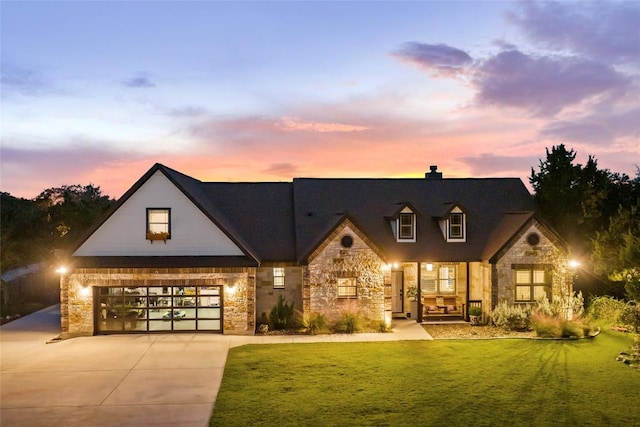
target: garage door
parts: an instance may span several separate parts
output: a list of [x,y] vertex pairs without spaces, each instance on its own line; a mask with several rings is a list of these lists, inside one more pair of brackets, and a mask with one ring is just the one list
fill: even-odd
[[95,316],[96,330],[98,334],[133,332],[205,331],[222,333],[222,297],[221,286],[147,286],[143,287],[94,287],[95,297]]

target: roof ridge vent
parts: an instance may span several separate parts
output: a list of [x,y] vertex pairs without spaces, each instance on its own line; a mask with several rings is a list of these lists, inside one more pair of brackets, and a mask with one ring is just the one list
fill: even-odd
[[436,165],[431,165],[430,168],[430,172],[425,173],[425,179],[441,179],[444,177],[443,176],[442,172],[437,172],[438,166]]

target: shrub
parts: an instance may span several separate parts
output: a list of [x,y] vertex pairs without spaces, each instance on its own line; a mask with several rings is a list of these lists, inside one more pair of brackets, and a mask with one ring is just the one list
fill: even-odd
[[363,319],[359,312],[347,311],[341,312],[339,317],[333,326],[333,331],[340,333],[353,333],[362,331]]
[[551,338],[560,337],[562,332],[562,328],[560,323],[560,319],[545,314],[541,312],[535,312],[532,314],[531,321],[532,327],[538,337]]
[[325,331],[327,329],[328,323],[325,315],[321,313],[314,312],[304,316],[302,321],[302,325],[306,333],[313,335],[316,335],[317,333]]
[[374,332],[382,333],[387,332],[388,332],[389,328],[384,320],[370,320],[369,323],[369,328]]
[[599,296],[591,298],[587,312],[594,320],[601,324],[609,326],[619,325],[623,326],[633,324],[635,320],[635,316],[634,307],[628,303],[609,296]]
[[519,305],[510,306],[504,301],[497,305],[491,314],[492,320],[494,324],[507,330],[525,331],[531,329],[531,307],[526,305],[525,306]]
[[294,315],[293,303],[287,305],[286,299],[280,294],[275,306],[272,309],[269,316],[270,328],[273,330],[282,330],[290,328],[293,326],[293,313]]
[[551,301],[545,296],[536,301],[535,310],[537,311],[553,317],[569,318],[579,318],[584,312],[584,299],[581,292],[577,294],[573,293],[567,297],[553,296]]
[[583,326],[580,322],[564,320],[561,323],[562,330],[561,331],[561,337],[576,337],[581,338],[585,336],[585,332]]

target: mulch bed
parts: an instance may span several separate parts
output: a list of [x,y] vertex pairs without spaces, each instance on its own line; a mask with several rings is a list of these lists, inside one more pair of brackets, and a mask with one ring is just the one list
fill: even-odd
[[535,336],[535,333],[531,331],[522,332],[516,331],[507,331],[501,328],[486,325],[478,326],[473,326],[469,324],[424,324],[423,327],[434,339],[475,339],[498,338],[530,338]]

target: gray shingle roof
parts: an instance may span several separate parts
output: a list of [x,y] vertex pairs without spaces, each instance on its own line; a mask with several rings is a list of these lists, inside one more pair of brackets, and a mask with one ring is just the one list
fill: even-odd
[[[251,258],[259,262],[272,261],[306,262],[306,258],[321,242],[324,237],[345,217],[351,219],[364,234],[383,251],[389,261],[474,261],[487,260],[502,247],[535,211],[533,199],[520,179],[514,178],[458,179],[329,179],[297,178],[290,182],[271,183],[265,182],[253,183],[203,182],[157,163],[119,200],[114,211],[132,195],[155,171],[161,171]],[[437,221],[455,205],[462,206],[466,215],[466,243],[446,242]],[[415,210],[417,221],[417,241],[413,243],[396,243],[390,223],[391,219],[405,204]],[[519,215],[507,215],[511,212],[527,213]]]
[[[489,178],[479,179],[294,179],[294,189],[297,247],[297,255],[307,254],[312,250],[318,236],[326,225],[335,221],[336,215],[349,214],[367,236],[381,247],[388,254],[389,260],[418,261],[460,261],[481,260],[491,232],[501,223],[504,212],[515,211],[533,211],[535,207],[532,197],[519,179],[511,178]],[[407,203],[416,210],[417,226],[417,243],[396,243],[388,218],[395,213],[400,206]],[[452,202],[464,207],[467,217],[466,243],[452,243],[446,242],[439,227],[438,219],[451,208]]]

